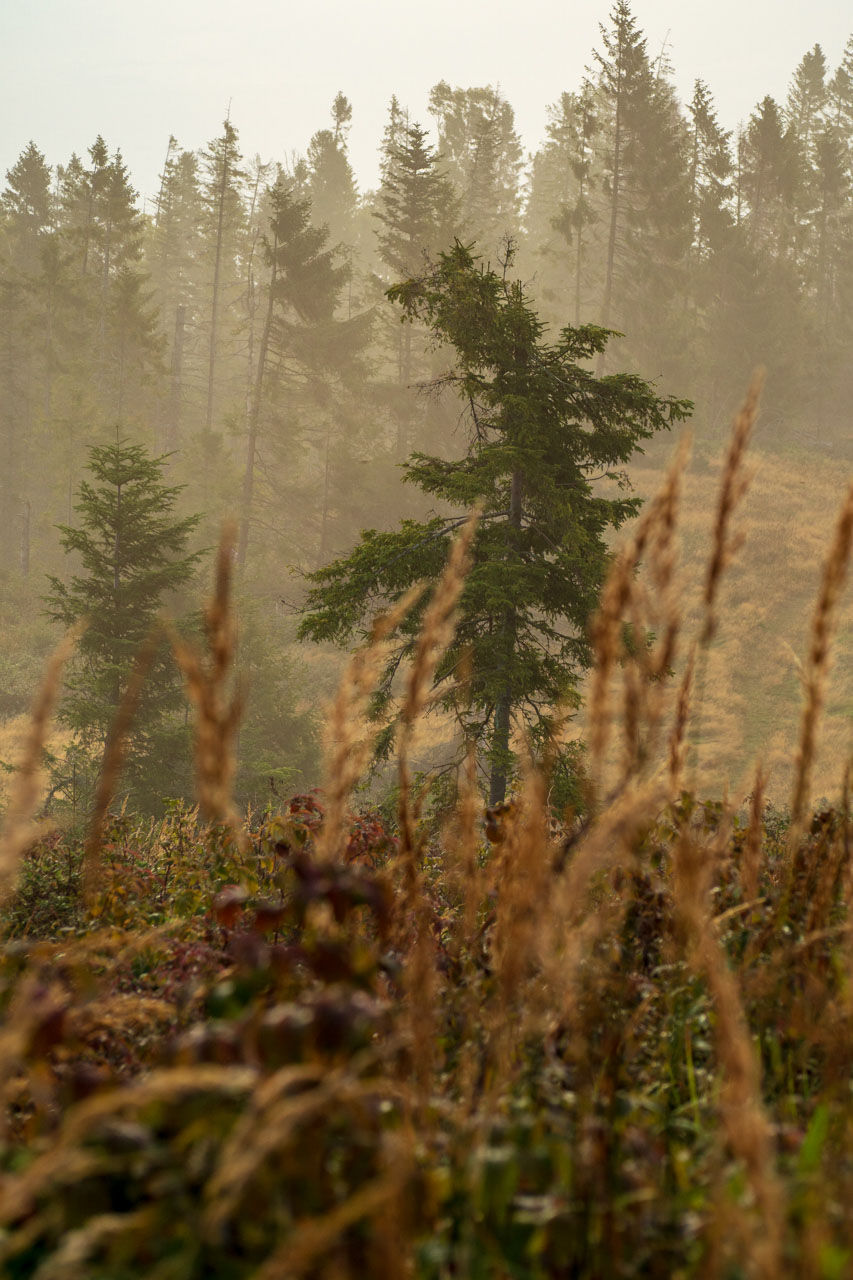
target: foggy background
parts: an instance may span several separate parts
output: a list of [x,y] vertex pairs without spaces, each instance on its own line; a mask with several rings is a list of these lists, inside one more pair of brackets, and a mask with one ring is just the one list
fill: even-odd
[[[336,90],[343,88],[354,107],[350,157],[362,190],[375,185],[379,174],[376,147],[391,94],[397,94],[425,124],[428,89],[442,78],[453,84],[497,84],[513,106],[525,149],[533,151],[545,137],[546,105],[580,80],[610,6],[597,0],[533,0],[521,6],[502,0],[435,0],[422,6],[389,0],[297,2],[293,0],[152,0],[141,12],[108,0],[9,0],[0,7],[0,74],[4,88],[4,110],[0,130],[0,172],[5,171],[30,137],[36,138],[51,163],[62,162],[81,141],[100,132],[119,141],[142,195],[153,197],[170,132],[188,146],[200,146],[230,103],[248,146],[266,159],[306,147]],[[837,64],[850,30],[850,6],[837,0],[717,0],[639,0],[633,10],[655,59],[664,47],[680,97],[687,99],[697,76],[712,86],[724,127],[734,129],[761,95],[783,96],[789,73],[809,46],[820,42],[831,65]]]
[[[307,574],[350,551],[365,527],[387,531],[433,513],[432,499],[401,482],[401,465],[414,449],[456,462],[467,446],[453,396],[421,396],[419,386],[446,373],[451,354],[436,349],[424,324],[403,327],[386,291],[459,238],[494,264],[511,237],[530,303],[552,334],[565,325],[596,324],[618,331],[598,372],[635,372],[661,393],[693,400],[693,459],[685,518],[685,611],[693,609],[729,424],[755,366],[768,368],[746,545],[731,571],[727,621],[712,657],[703,721],[703,756],[717,782],[742,776],[761,751],[777,761],[770,793],[785,794],[800,696],[799,671],[819,564],[853,453],[853,15],[839,2],[693,5],[641,0],[623,10],[632,49],[621,89],[613,76],[616,8],[601,0],[564,4],[302,4],[156,1],[143,12],[99,0],[35,3],[0,7],[0,175],[0,765],[9,768],[44,661],[59,633],[43,607],[50,577],[67,584],[79,569],[61,526],[76,527],[92,449],[122,438],[164,460],[164,481],[179,487],[175,517],[197,521],[187,547],[203,567],[169,605],[195,620],[223,519],[239,521],[240,657],[251,695],[240,740],[239,798],[249,803],[318,781],[322,706],[340,671],[340,651],[296,639]],[[853,626],[844,623],[821,761],[832,778],[853,717]],[[638,496],[654,494],[675,442],[664,433],[630,461]],[[54,741],[57,798],[79,783],[73,733]],[[190,790],[188,755],[162,753],[165,795]],[[440,758],[445,723],[426,750]]]

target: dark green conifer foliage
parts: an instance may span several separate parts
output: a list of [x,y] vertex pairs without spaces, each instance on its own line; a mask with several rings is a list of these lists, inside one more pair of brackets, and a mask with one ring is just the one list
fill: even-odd
[[573,297],[573,322],[580,325],[583,299],[589,294],[588,274],[588,229],[597,216],[590,198],[594,191],[597,176],[593,173],[594,143],[599,124],[594,86],[587,78],[578,94],[563,92],[559,102],[548,107],[547,142],[534,158],[526,220],[528,234],[536,247],[535,252],[545,261],[546,297],[560,300],[560,314],[565,315],[564,297]]
[[606,201],[602,223],[607,235],[600,319],[604,327],[617,327],[627,335],[633,357],[642,364],[666,353],[670,367],[680,345],[684,270],[691,235],[685,128],[662,57],[654,66],[648,56],[646,40],[636,22],[628,0],[616,0],[608,27],[601,26],[603,51],[595,54],[599,67],[598,88],[603,120],[604,168],[602,188]]
[[355,223],[358,200],[357,186],[347,152],[347,141],[352,115],[351,105],[342,93],[337,93],[331,111],[334,129],[321,129],[313,135],[308,147],[308,189],[315,226],[327,226],[331,245],[351,250],[355,237]]
[[[395,99],[391,105],[391,115],[383,149],[382,179],[374,215],[380,225],[377,236],[379,256],[386,269],[386,280],[409,278],[422,272],[429,256],[450,246],[460,218],[459,199],[424,131],[418,123],[409,124],[400,112]],[[394,363],[392,410],[396,426],[396,456],[402,461],[418,430],[413,384],[424,375],[425,334],[421,326],[397,324],[397,316],[384,316]]]
[[52,223],[51,173],[44,156],[31,141],[11,168],[6,171],[7,186],[0,197],[0,215],[12,243],[17,265],[24,270],[32,270],[37,260],[39,242]]
[[[296,195],[291,184],[281,177],[270,194],[271,217],[263,253],[269,270],[265,321],[260,335],[257,364],[248,417],[246,461],[237,563],[245,565],[254,506],[268,503],[275,512],[281,508],[281,476],[285,474],[309,512],[319,512],[319,544],[322,549],[329,522],[331,462],[335,434],[340,434],[343,413],[336,383],[352,371],[370,336],[370,315],[357,315],[345,321],[336,317],[341,293],[349,277],[349,268],[329,246],[329,228],[313,224],[310,199]],[[323,457],[320,495],[309,505],[305,498],[304,454],[317,452]],[[310,518],[289,531],[301,541],[313,523]],[[262,473],[276,478],[275,483],[258,485],[257,463],[263,458]],[[363,370],[358,366],[357,384],[363,387]],[[265,452],[270,448],[274,461]]]
[[460,194],[462,222],[465,233],[495,251],[505,236],[517,234],[521,202],[520,181],[523,153],[516,127],[513,108],[497,87],[453,88],[443,80],[431,89],[428,109],[436,121],[439,138],[439,151],[450,178]]
[[222,316],[242,286],[238,263],[245,218],[243,199],[245,172],[241,167],[242,155],[239,149],[239,135],[229,119],[225,119],[221,136],[212,140],[201,156],[203,178],[201,185],[203,211],[202,228],[209,283],[207,395],[203,439],[203,464],[206,471],[214,449],[211,439],[220,388],[221,358],[227,335],[220,332]]
[[[455,715],[464,737],[487,745],[490,802],[502,800],[512,768],[511,729],[525,727],[540,743],[557,704],[577,705],[579,679],[592,660],[587,629],[609,561],[605,535],[638,510],[638,500],[625,495],[624,465],[642,440],[689,413],[687,401],[658,397],[648,382],[627,373],[597,379],[587,366],[605,347],[610,333],[596,326],[567,327],[551,342],[520,282],[508,279],[511,251],[502,272],[493,269],[458,242],[428,274],[393,287],[388,295],[403,306],[404,316],[427,322],[437,342],[454,348],[454,364],[440,381],[454,388],[469,409],[469,440],[465,456],[455,462],[415,452],[404,466],[406,480],[433,497],[441,513],[426,522],[406,521],[394,532],[365,531],[352,553],[313,574],[300,635],[345,644],[365,634],[371,613],[419,579],[436,579],[461,512],[479,502],[483,510],[456,637],[438,672],[442,706]],[[417,609],[402,625],[383,688],[383,700],[390,698],[393,673],[413,646],[421,618]],[[465,651],[471,654],[471,680],[461,691],[453,683]],[[605,496],[599,483],[606,478],[617,484],[617,495]]]
[[0,551],[6,564],[19,560],[23,574],[27,572],[28,553],[24,549],[29,518],[29,460],[44,399],[40,376],[39,358],[43,327],[34,288],[44,247],[49,238],[52,214],[50,171],[41,153],[31,141],[6,174],[7,185],[0,195]]
[[[150,456],[143,447],[120,440],[110,446],[90,449],[88,471],[91,478],[81,483],[75,508],[80,520],[76,527],[60,526],[61,543],[66,553],[75,556],[80,569],[67,580],[49,576],[51,591],[46,598],[47,615],[67,628],[85,618],[89,624],[79,643],[79,662],[69,679],[61,716],[87,759],[96,761],[104,749],[136,657],[153,626],[166,597],[186,584],[193,577],[201,552],[187,553],[187,543],[198,522],[198,516],[175,518],[174,509],[181,489],[163,484],[162,475],[167,458]],[[181,683],[167,646],[160,645],[139,700],[127,773],[137,793],[175,794],[162,762],[176,759],[174,745],[167,745],[180,729],[174,718],[182,703]]]
[[434,148],[429,144],[426,132],[417,122],[400,126],[396,139],[390,141],[384,152],[383,175],[375,215],[382,227],[377,236],[380,256],[396,278],[412,276],[420,270],[428,253],[448,246],[441,243],[443,237],[449,238],[459,207],[453,186],[442,169]]

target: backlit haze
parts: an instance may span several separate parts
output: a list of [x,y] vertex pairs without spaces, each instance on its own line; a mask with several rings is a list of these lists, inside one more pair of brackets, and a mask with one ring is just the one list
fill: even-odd
[[[0,133],[0,173],[5,171],[32,137],[51,164],[65,163],[74,149],[81,154],[99,132],[111,147],[121,147],[138,189],[149,198],[155,190],[170,132],[187,148],[198,148],[216,134],[229,105],[246,153],[276,160],[304,150],[313,132],[328,125],[330,102],[341,89],[354,105],[350,154],[362,191],[377,182],[377,145],[392,93],[426,125],[428,89],[441,78],[462,86],[497,84],[513,106],[526,149],[533,150],[543,138],[547,105],[577,84],[599,41],[598,25],[608,12],[601,0],[530,0],[519,6],[500,0],[436,0],[419,6],[392,0],[314,0],[310,3],[276,0],[151,0],[144,8],[113,0],[2,0],[0,7],[0,70],[4,103]],[[723,124],[734,129],[766,92],[783,99],[789,76],[807,49],[820,42],[830,65],[836,65],[853,22],[850,6],[837,0],[718,0],[713,5],[686,0],[637,0],[633,8],[653,58],[663,49],[672,62],[679,95],[685,101],[697,76],[711,85]]]

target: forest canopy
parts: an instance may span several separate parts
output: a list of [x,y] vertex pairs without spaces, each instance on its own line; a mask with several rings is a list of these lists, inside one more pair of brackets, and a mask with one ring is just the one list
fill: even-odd
[[[199,518],[189,553],[215,545],[223,518],[236,517],[242,606],[250,623],[245,658],[267,710],[272,689],[291,728],[328,684],[332,669],[316,656],[307,694],[292,666],[296,616],[305,601],[305,577],[351,551],[365,527],[386,535],[402,521],[455,518],[465,495],[401,484],[405,460],[419,454],[451,467],[465,458],[464,408],[453,395],[450,354],[434,343],[427,318],[413,309],[402,326],[388,290],[421,274],[458,240],[497,272],[512,243],[515,270],[551,344],[567,326],[612,330],[612,340],[582,357],[598,378],[621,374],[646,380],[658,396],[691,400],[698,459],[718,449],[738,395],[756,364],[768,368],[762,431],[768,449],[848,458],[853,328],[853,36],[836,68],[816,44],[793,70],[784,101],[763,95],[736,131],[721,125],[712,87],[698,80],[688,101],[679,100],[667,59],[650,47],[627,0],[618,0],[603,21],[586,76],[549,105],[544,140],[526,157],[510,100],[494,85],[434,85],[424,118],[415,120],[402,96],[389,103],[376,189],[361,190],[348,149],[354,106],[339,90],[302,156],[260,158],[231,115],[198,150],[170,136],[155,196],[142,203],[117,139],[99,135],[54,168],[32,140],[9,169],[0,198],[0,567],[17,637],[5,662],[4,714],[23,713],[49,635],[38,615],[47,574],[60,579],[77,570],[62,550],[91,452],[120,438],[165,462],[164,482],[179,492],[176,519]],[[281,765],[259,745],[245,798],[272,776],[308,779],[313,729],[306,719],[293,757]],[[294,680],[290,697],[262,674],[275,654]],[[260,743],[252,721],[240,740]]]

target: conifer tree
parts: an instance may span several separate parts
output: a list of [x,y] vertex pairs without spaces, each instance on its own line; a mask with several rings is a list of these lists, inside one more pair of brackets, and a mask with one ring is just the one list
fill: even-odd
[[686,162],[686,132],[664,64],[650,65],[645,39],[626,0],[616,0],[609,27],[601,26],[603,51],[595,54],[599,67],[599,89],[603,120],[605,209],[602,223],[606,237],[600,317],[605,328],[615,324],[627,334],[636,360],[659,359],[662,352],[677,352],[680,329],[675,307],[683,298],[683,275],[690,235],[689,195]]
[[0,212],[7,235],[11,241],[10,249],[19,270],[33,270],[37,263],[39,243],[53,223],[53,205],[51,189],[51,173],[44,156],[31,141],[11,168],[6,171],[7,186],[0,196]]
[[50,171],[41,152],[31,141],[6,174],[7,185],[0,196],[0,513],[0,549],[7,563],[18,563],[26,576],[28,566],[30,463],[36,430],[46,404],[44,355],[45,326],[35,287],[44,248],[50,235],[53,212],[50,185]]
[[219,378],[220,341],[220,324],[223,311],[232,301],[240,286],[237,263],[239,241],[245,222],[245,212],[242,199],[245,174],[242,168],[238,132],[227,118],[223,123],[223,133],[211,142],[201,157],[202,174],[203,234],[207,269],[208,295],[207,389],[204,428],[206,455],[213,426]]
[[594,171],[594,146],[599,124],[594,85],[586,78],[578,94],[563,93],[559,101],[548,108],[547,141],[534,158],[526,220],[527,229],[536,253],[544,260],[546,271],[545,298],[562,295],[559,316],[563,320],[570,297],[574,324],[580,324],[582,312],[590,310],[589,228],[598,218],[592,199],[598,175]]
[[439,141],[438,149],[449,176],[460,195],[462,224],[466,234],[496,252],[503,238],[517,235],[520,213],[520,183],[522,148],[516,129],[513,108],[497,87],[489,86],[466,89],[453,88],[443,80],[431,89],[428,109],[437,122]]
[[169,392],[163,396],[164,442],[170,451],[177,450],[182,441],[188,385],[203,386],[205,376],[198,344],[187,341],[187,335],[197,332],[207,300],[204,287],[202,226],[204,218],[198,160],[195,153],[180,149],[175,138],[170,137],[166,160],[162,174],[154,223],[149,236],[146,259],[152,282],[154,300],[159,310],[161,334],[165,340],[169,373]]
[[355,222],[358,202],[358,194],[355,178],[347,153],[347,138],[353,109],[344,95],[340,92],[333,101],[332,114],[334,128],[320,130],[312,136],[307,152],[308,174],[308,195],[311,202],[312,218],[316,226],[327,226],[331,247],[342,246],[351,252],[356,238]]
[[[271,193],[271,220],[263,251],[269,271],[265,322],[260,336],[256,372],[249,412],[238,554],[238,564],[245,565],[253,509],[260,500],[256,484],[261,431],[265,418],[280,438],[277,445],[292,477],[300,473],[300,434],[305,432],[308,421],[322,420],[324,440],[331,429],[327,412],[334,406],[330,389],[336,375],[365,344],[370,330],[363,316],[346,322],[335,318],[336,306],[349,269],[330,247],[327,227],[313,225],[310,200],[295,195],[291,185],[281,177]],[[327,490],[328,446],[322,448],[323,487]],[[320,507],[321,542],[329,493]],[[280,501],[280,492],[271,495],[277,505]]]
[[[81,483],[75,508],[80,522],[74,527],[60,525],[61,545],[76,565],[69,579],[49,576],[51,590],[45,601],[49,617],[67,627],[85,618],[88,626],[79,643],[79,660],[70,678],[60,715],[85,758],[95,765],[104,750],[138,652],[151,631],[165,599],[191,580],[201,555],[187,552],[187,543],[200,518],[174,515],[180,489],[163,483],[164,457],[152,457],[143,447],[119,440],[114,444],[89,450],[88,479]],[[181,731],[174,715],[183,704],[180,680],[167,646],[160,644],[140,696],[128,762],[128,775],[140,795],[174,794],[167,781],[174,762],[174,744]]]
[[[418,123],[396,123],[394,101],[383,155],[382,180],[374,213],[381,227],[377,235],[379,257],[386,270],[386,279],[410,278],[422,270],[430,254],[450,246],[459,216],[459,203],[452,184],[445,174],[425,132]],[[425,340],[423,328],[410,324],[400,325],[394,315],[391,328],[396,370],[396,451],[399,459],[405,457],[411,441],[415,403],[412,391],[416,366],[421,369]]]
[[[365,531],[353,552],[313,573],[300,635],[345,644],[366,635],[371,613],[419,579],[435,579],[441,570],[451,533],[464,519],[458,513],[479,501],[482,515],[461,605],[457,634],[437,673],[441,706],[454,715],[466,739],[485,745],[489,771],[489,800],[502,801],[512,769],[512,728],[525,726],[540,743],[557,704],[578,703],[580,676],[592,659],[587,628],[607,568],[606,534],[638,509],[637,499],[602,493],[599,480],[626,482],[621,469],[641,441],[689,412],[687,401],[659,398],[643,379],[626,374],[597,379],[587,367],[608,341],[609,333],[593,326],[566,328],[551,343],[520,282],[509,279],[511,252],[501,272],[486,266],[458,241],[427,274],[391,288],[389,296],[430,327],[436,340],[452,348],[453,365],[440,381],[454,387],[470,410],[468,449],[457,462],[415,452],[404,466],[405,479],[432,497],[444,512],[425,522],[406,520],[396,532]],[[383,705],[391,698],[393,674],[414,644],[423,612],[416,609],[401,626],[382,690]],[[471,680],[461,691],[452,684],[464,653],[470,653]]]

